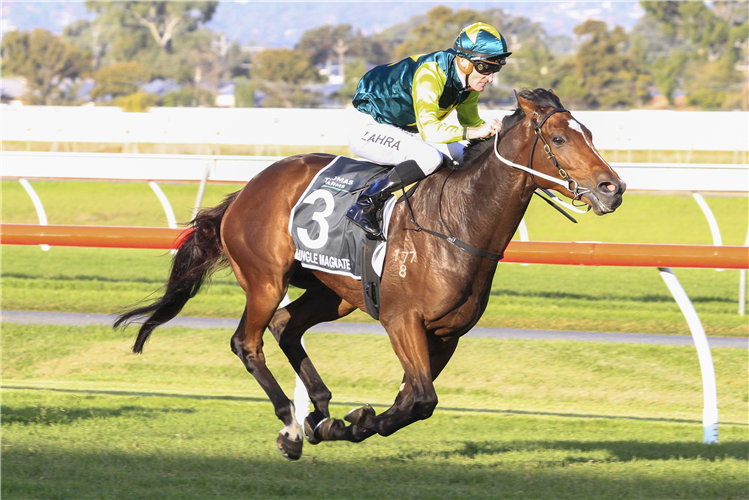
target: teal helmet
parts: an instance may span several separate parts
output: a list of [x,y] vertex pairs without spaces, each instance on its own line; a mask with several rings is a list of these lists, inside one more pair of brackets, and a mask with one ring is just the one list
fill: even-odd
[[460,56],[470,60],[493,60],[505,58],[512,54],[508,50],[507,42],[501,34],[493,27],[485,23],[478,22],[464,28],[458,36],[453,47],[453,48]]

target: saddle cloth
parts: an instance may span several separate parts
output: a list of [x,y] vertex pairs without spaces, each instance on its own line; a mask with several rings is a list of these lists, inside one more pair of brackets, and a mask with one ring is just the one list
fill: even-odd
[[[390,169],[374,163],[338,156],[315,176],[290,213],[289,230],[296,247],[295,258],[303,267],[351,277],[360,281],[362,272],[361,249],[365,245],[366,233],[345,216],[355,201],[360,191],[377,180],[385,176]],[[385,253],[386,241],[380,241],[374,254],[373,267],[380,276]],[[383,211],[383,235],[387,230],[387,224],[396,200],[393,195],[387,202]]]

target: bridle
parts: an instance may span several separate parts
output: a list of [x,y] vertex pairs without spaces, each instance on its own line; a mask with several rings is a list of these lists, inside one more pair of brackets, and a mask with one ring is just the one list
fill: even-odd
[[[536,185],[542,191],[555,202],[562,205],[578,213],[585,213],[590,209],[583,211],[573,204],[567,203],[561,200],[546,189],[539,186],[535,179],[536,176],[550,181],[565,187],[573,194],[573,201],[578,200],[585,194],[591,192],[586,188],[580,187],[577,181],[570,177],[566,170],[560,166],[558,161],[551,148],[541,132],[541,128],[549,118],[556,113],[565,112],[569,113],[569,110],[562,108],[555,108],[545,115],[538,124],[533,125],[535,136],[530,152],[527,167],[513,162],[506,159],[499,154],[498,149],[499,134],[495,134],[494,152],[497,158],[504,163],[512,167],[528,172]],[[544,143],[544,150],[557,169],[562,179],[557,178],[537,171],[532,168],[534,152],[539,139]]]
[[[536,182],[535,175],[565,187],[574,195],[573,202],[579,199],[591,190],[580,187],[559,164],[548,143],[541,132],[542,127],[549,117],[556,113],[570,111],[564,108],[555,108],[545,115],[538,124],[534,125],[535,138],[531,148],[528,164],[528,167],[514,163],[502,157],[498,151],[498,142],[499,134],[495,134],[494,153],[500,161],[512,167],[528,172],[536,185],[541,190],[555,202],[579,213],[587,213],[576,206],[564,202]],[[441,189],[439,202],[441,223],[450,236],[423,227],[417,222],[406,193],[404,193],[405,201],[412,222],[416,227],[415,231],[424,232],[442,239],[474,255],[496,261],[502,260],[503,254],[489,252],[457,239],[450,230],[441,213],[442,201],[442,194],[448,179],[454,171],[446,176]],[[544,143],[544,150],[557,169],[562,180],[532,169],[532,163],[534,151],[539,139]],[[560,208],[554,205],[552,201],[542,196],[542,198],[573,222],[577,222]]]

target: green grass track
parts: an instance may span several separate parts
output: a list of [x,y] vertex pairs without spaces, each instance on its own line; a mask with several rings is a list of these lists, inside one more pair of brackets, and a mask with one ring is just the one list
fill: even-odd
[[[630,345],[581,342],[465,339],[435,386],[441,400],[433,418],[412,425],[387,438],[376,436],[360,444],[338,443],[306,444],[301,461],[292,464],[276,451],[274,440],[281,426],[263,393],[228,348],[229,331],[173,328],[156,332],[141,357],[128,353],[134,329],[116,332],[102,326],[76,327],[3,324],[2,497],[21,499],[242,499],[358,499],[366,496],[381,499],[684,499],[746,499],[749,444],[747,437],[747,357],[744,349],[713,349],[720,408],[719,444],[702,444],[702,390],[699,365],[692,347]],[[349,409],[369,401],[379,412],[391,403],[400,382],[401,371],[385,336],[313,334],[306,339],[310,355],[334,396],[331,412],[340,419]],[[274,342],[266,343],[267,363],[289,395],[293,391],[294,375]]]

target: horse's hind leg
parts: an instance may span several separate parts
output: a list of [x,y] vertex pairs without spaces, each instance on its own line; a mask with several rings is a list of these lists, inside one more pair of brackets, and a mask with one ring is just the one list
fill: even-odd
[[284,308],[277,311],[271,321],[269,327],[280,346],[304,384],[315,409],[305,420],[304,429],[310,443],[316,444],[320,441],[314,437],[314,430],[318,423],[330,416],[329,405],[331,394],[312,363],[301,343],[302,336],[312,326],[325,321],[333,321],[351,313],[356,308],[345,301],[326,286],[321,283],[316,286],[308,288],[302,296]]
[[256,251],[244,245],[243,241],[229,240],[225,241],[225,252],[239,283],[245,291],[246,299],[245,310],[239,325],[231,340],[231,349],[237,355],[265,392],[273,405],[276,416],[285,424],[277,440],[277,446],[285,457],[295,460],[301,457],[303,439],[300,427],[296,421],[294,405],[285,394],[267,366],[263,350],[263,334],[286,292],[291,274],[293,263],[293,252],[279,245],[276,252],[267,252],[272,258],[259,259]]
[[279,433],[277,445],[282,454],[287,458],[294,460],[301,458],[303,442],[301,429],[295,418],[295,409],[291,400],[287,397],[267,366],[265,360],[262,336],[271,315],[266,316],[265,324],[258,328],[257,320],[252,320],[252,315],[255,310],[248,303],[239,325],[231,340],[231,349],[241,360],[250,374],[254,377],[265,392],[273,405],[276,416],[283,422],[284,427]]

